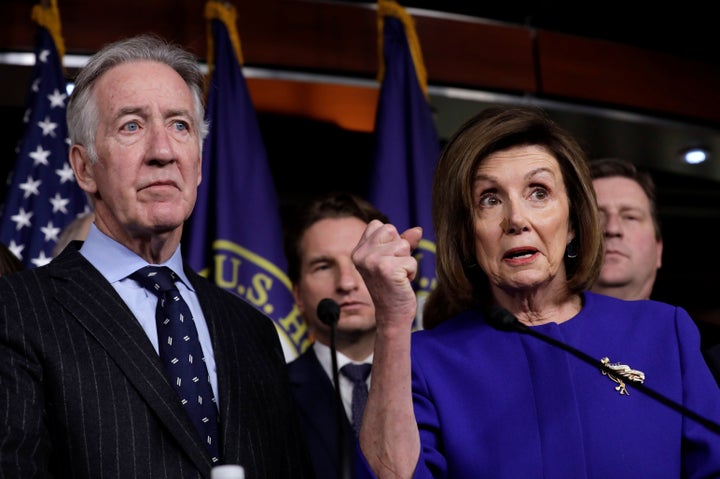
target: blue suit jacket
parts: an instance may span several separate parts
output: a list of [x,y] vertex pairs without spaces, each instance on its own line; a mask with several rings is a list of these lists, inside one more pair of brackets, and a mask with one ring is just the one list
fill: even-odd
[[[4,419],[0,434],[0,477],[36,477],[146,479],[209,478],[212,461],[164,374],[161,361],[135,317],[104,277],[78,252],[79,242],[73,243],[48,265],[0,278],[0,414]],[[311,466],[291,396],[282,349],[273,322],[243,300],[223,290],[186,268],[186,273],[195,288],[208,325],[216,359],[220,412],[220,443],[222,462],[242,464],[249,478],[311,477]]]
[[[293,396],[300,410],[300,419],[306,442],[310,450],[314,466],[316,479],[338,479],[342,477],[339,470],[339,451],[337,403],[334,388],[330,379],[322,367],[312,347],[311,347],[297,358],[288,364],[288,368]],[[344,461],[352,471],[355,467],[357,441],[349,421],[343,409],[341,425],[346,452]]]

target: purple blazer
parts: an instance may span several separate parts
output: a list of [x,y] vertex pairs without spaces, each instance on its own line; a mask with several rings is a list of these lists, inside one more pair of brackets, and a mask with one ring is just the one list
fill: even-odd
[[[620,394],[619,385],[597,367],[533,336],[517,332],[500,331],[489,326],[480,312],[468,311],[432,329],[412,334],[412,379],[414,406],[421,437],[421,453],[414,477],[419,478],[510,478],[636,479],[642,477],[661,479],[720,477],[720,435],[627,384],[627,394]],[[567,343],[597,359],[608,357],[610,363],[620,363],[645,373],[645,385],[714,422],[720,421],[720,391],[701,354],[699,332],[685,309],[654,301],[625,301],[585,292],[582,312],[563,324],[550,323],[532,329]]]

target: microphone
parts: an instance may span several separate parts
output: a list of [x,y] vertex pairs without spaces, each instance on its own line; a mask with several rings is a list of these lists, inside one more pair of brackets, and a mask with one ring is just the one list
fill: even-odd
[[317,307],[317,315],[321,322],[330,326],[330,345],[332,364],[333,381],[335,392],[336,412],[337,434],[337,441],[339,454],[338,459],[339,469],[342,473],[341,478],[350,478],[349,462],[347,455],[345,442],[345,433],[343,429],[343,423],[345,419],[345,413],[340,390],[339,379],[339,370],[337,360],[336,335],[336,326],[339,320],[340,312],[340,308],[337,302],[330,298],[324,298],[319,303]]
[[338,322],[340,314],[340,310],[339,306],[337,302],[330,298],[323,298],[319,303],[317,307],[317,316],[323,323],[332,327]]
[[662,394],[646,386],[642,382],[622,376],[614,369],[608,366],[605,362],[598,360],[566,343],[539,332],[519,321],[516,316],[506,309],[494,305],[486,315],[488,323],[497,330],[506,331],[516,331],[524,334],[528,334],[547,343],[557,347],[573,355],[594,367],[598,368],[620,384],[626,383],[661,403],[687,417],[691,418],[711,431],[720,434],[720,424],[705,417]]
[[528,326],[518,320],[516,316],[506,309],[496,306],[492,306],[486,316],[489,324],[496,329],[503,331],[511,331],[526,332],[525,330],[530,328]]

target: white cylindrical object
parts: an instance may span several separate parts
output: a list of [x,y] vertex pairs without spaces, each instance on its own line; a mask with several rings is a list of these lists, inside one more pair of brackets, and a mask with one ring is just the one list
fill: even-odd
[[239,465],[219,465],[221,466],[216,466],[211,469],[211,479],[245,479],[245,476],[243,467]]

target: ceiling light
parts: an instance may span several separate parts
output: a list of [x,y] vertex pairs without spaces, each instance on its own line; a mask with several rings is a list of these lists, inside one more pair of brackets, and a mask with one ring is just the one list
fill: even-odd
[[702,163],[707,160],[709,153],[705,148],[696,147],[690,148],[683,151],[682,156],[685,163],[693,165]]

